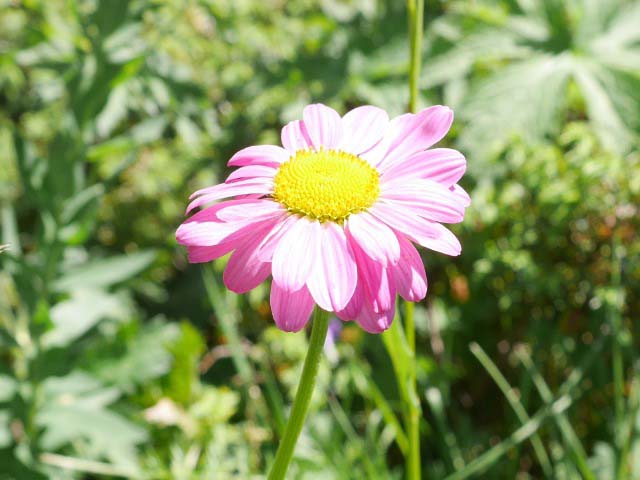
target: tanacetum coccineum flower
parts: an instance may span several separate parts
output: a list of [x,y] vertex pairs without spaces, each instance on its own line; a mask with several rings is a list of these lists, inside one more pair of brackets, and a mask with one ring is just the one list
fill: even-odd
[[355,108],[342,117],[334,110],[320,103],[304,108],[303,119],[290,122],[281,130],[282,147],[270,145],[248,147],[235,154],[227,165],[238,168],[222,183],[193,193],[187,212],[222,199],[234,198],[210,206],[194,214],[177,229],[177,240],[187,247],[190,262],[206,262],[232,252],[223,277],[227,287],[236,293],[248,292],[273,275],[270,299],[274,319],[279,329],[298,332],[307,322],[315,304],[344,320],[356,320],[367,332],[378,333],[388,328],[393,320],[397,294],[410,301],[419,301],[426,295],[427,281],[424,266],[413,243],[449,255],[458,255],[462,249],[456,237],[440,223],[460,223],[470,202],[466,192],[456,184],[466,169],[466,160],[460,152],[445,148],[428,149],[445,136],[453,121],[453,113],[448,107],[434,106],[413,114],[405,114],[390,120],[384,110],[371,106]]

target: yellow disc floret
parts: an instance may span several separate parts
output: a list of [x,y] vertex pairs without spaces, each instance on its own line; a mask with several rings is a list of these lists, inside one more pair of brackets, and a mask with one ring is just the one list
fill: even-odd
[[341,151],[321,149],[317,151],[311,150],[300,150],[280,167],[274,179],[274,199],[284,205],[289,211],[323,221],[341,222],[351,214],[365,210],[373,205],[379,194],[379,173],[369,163],[355,155]]

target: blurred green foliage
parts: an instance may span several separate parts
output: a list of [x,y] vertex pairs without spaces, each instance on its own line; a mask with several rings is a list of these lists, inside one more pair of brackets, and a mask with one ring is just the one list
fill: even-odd
[[[394,115],[406,111],[408,46],[403,2],[376,0],[108,0],[0,0],[0,244],[9,246],[0,255],[0,479],[151,478],[163,479],[246,478],[263,473],[273,457],[306,351],[305,334],[283,334],[271,324],[266,285],[241,298],[224,290],[220,279],[224,260],[207,267],[189,266],[173,238],[189,193],[222,177],[230,154],[251,143],[278,143],[280,125],[298,116],[306,102],[323,101],[342,111],[365,102],[379,105]],[[454,107],[458,119],[447,142],[467,155],[470,174],[462,181],[474,200],[467,220],[455,229],[463,244],[463,256],[453,259],[425,252],[431,291],[417,313],[424,469],[429,478],[636,478],[640,473],[637,360],[640,301],[640,158],[638,154],[640,115],[640,2],[617,0],[485,0],[428,2],[421,104],[446,103]],[[308,425],[296,452],[291,478],[402,478],[405,440],[398,418],[399,398],[392,366],[381,339],[346,324],[323,365]],[[401,349],[391,333],[385,340]]]

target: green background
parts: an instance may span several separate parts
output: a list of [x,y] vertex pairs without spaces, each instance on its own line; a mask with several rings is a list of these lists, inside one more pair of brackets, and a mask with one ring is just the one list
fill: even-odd
[[[306,333],[286,334],[275,329],[268,306],[268,284],[240,297],[225,290],[220,279],[225,259],[206,266],[189,265],[174,237],[191,191],[224,180],[227,158],[246,145],[279,142],[279,128],[312,102],[324,102],[342,113],[361,104],[375,104],[395,116],[407,110],[409,53],[405,2],[374,0],[85,0],[0,0],[0,243],[9,246],[0,256],[0,480],[136,478],[165,479],[260,478],[273,458],[306,352]],[[457,259],[422,250],[430,283],[427,299],[417,306],[418,390],[424,413],[421,430],[424,478],[561,479],[628,479],[640,477],[638,316],[640,312],[640,2],[616,0],[428,1],[419,105],[448,104],[457,114],[452,131],[441,144],[462,150],[468,161],[468,173],[461,182],[473,199],[464,223],[452,227],[464,246]],[[291,478],[403,478],[404,462],[392,422],[401,409],[394,373],[381,338],[347,323],[321,366],[319,384],[291,471]]]

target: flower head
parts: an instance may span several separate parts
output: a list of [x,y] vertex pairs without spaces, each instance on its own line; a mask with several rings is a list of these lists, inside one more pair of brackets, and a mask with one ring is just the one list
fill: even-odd
[[390,326],[395,312],[396,294],[410,301],[422,300],[427,292],[426,272],[414,243],[448,255],[458,255],[461,250],[460,242],[442,223],[460,223],[470,200],[466,192],[456,184],[466,169],[465,157],[455,150],[444,148],[429,149],[449,131],[454,114],[448,107],[436,106],[389,120],[385,111],[372,106],[358,107],[342,117],[332,109],[319,103],[304,108],[303,119],[291,122],[282,129],[282,147],[269,145],[247,147],[235,154],[227,165],[238,168],[222,183],[193,193],[186,213],[224,199],[195,213],[177,229],[178,242],[187,246],[190,262],[207,262],[232,252],[224,273],[224,282],[231,291],[243,293],[253,289],[272,275],[271,306],[276,325],[284,331],[298,331],[306,325],[315,304],[344,320],[356,320],[367,332],[380,333]]

